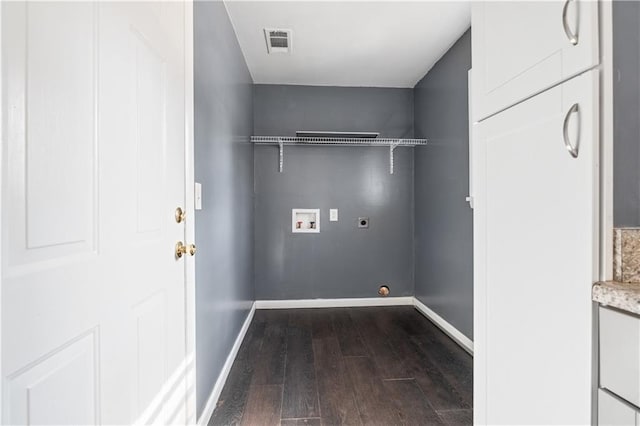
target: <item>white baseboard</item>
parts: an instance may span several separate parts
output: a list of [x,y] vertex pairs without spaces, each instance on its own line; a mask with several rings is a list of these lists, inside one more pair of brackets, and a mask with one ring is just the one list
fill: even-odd
[[426,317],[436,324],[441,330],[473,356],[473,341],[468,338],[453,326],[436,313],[414,297],[410,296],[408,297],[365,298],[310,299],[276,300],[259,300],[255,302],[256,309],[282,309],[315,308],[350,307],[398,306],[413,306]]
[[254,302],[248,315],[240,331],[230,352],[220,373],[212,391],[208,399],[202,414],[197,422],[198,426],[206,426],[208,423],[216,407],[218,400],[223,389],[233,364],[249,327],[252,321],[256,308],[256,302]]
[[468,338],[452,325],[416,298],[414,296],[414,304],[415,308],[442,330],[446,334],[450,337],[459,345],[473,356],[473,341]]
[[414,298],[410,296],[408,297],[362,298],[317,299],[272,300],[262,300],[256,301],[256,309],[285,309],[308,308],[354,307],[385,306],[414,305]]

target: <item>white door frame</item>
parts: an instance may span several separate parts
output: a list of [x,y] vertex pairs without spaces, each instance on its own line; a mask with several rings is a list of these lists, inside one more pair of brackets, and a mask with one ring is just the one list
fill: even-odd
[[[193,11],[193,0],[186,0],[185,5],[184,39],[185,45],[185,56],[184,60],[185,72],[185,85],[184,90],[185,100],[185,209],[187,216],[185,231],[185,241],[195,242],[195,229],[194,222],[195,218],[194,189],[195,185],[194,168],[194,95],[193,51],[194,46]],[[187,424],[195,424],[197,420],[196,391],[196,359],[195,294],[195,258],[191,256],[185,264],[185,277],[186,353],[187,367],[186,372]]]
[[[4,125],[5,121],[4,112],[4,103],[5,105],[3,90],[3,53],[1,48],[3,40],[2,35],[2,4],[0,4],[0,188],[3,187],[4,170],[5,134],[5,130]],[[3,228],[2,224],[5,219],[4,209],[2,203],[3,198],[1,195],[0,198],[0,371],[2,371],[2,324],[1,320],[2,316],[2,291],[3,263],[1,260],[3,257],[1,247],[4,247],[4,236],[2,232]],[[3,419],[3,407],[2,402],[3,400],[2,383],[0,383],[0,419]]]
[[613,153],[614,136],[613,121],[613,29],[612,0],[599,1],[600,63],[600,189],[600,280],[613,280],[613,235],[614,221],[613,212],[614,208],[613,171],[614,166]]

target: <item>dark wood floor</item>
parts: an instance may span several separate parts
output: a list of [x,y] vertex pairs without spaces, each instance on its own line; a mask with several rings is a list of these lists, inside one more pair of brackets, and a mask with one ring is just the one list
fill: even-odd
[[273,310],[257,310],[209,424],[214,425],[361,425],[472,425],[472,358],[430,322],[411,307],[377,307],[373,308],[352,308]]

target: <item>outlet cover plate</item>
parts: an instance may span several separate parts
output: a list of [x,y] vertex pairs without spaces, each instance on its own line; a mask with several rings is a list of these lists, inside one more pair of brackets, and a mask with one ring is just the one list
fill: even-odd
[[195,181],[194,198],[194,209],[197,210],[202,210],[202,187],[200,183],[196,182]]

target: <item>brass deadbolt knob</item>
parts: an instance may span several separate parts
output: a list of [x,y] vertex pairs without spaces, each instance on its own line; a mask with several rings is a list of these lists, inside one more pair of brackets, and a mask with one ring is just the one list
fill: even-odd
[[177,223],[182,223],[186,218],[186,212],[182,210],[182,208],[181,207],[177,207],[175,211],[175,219]]

